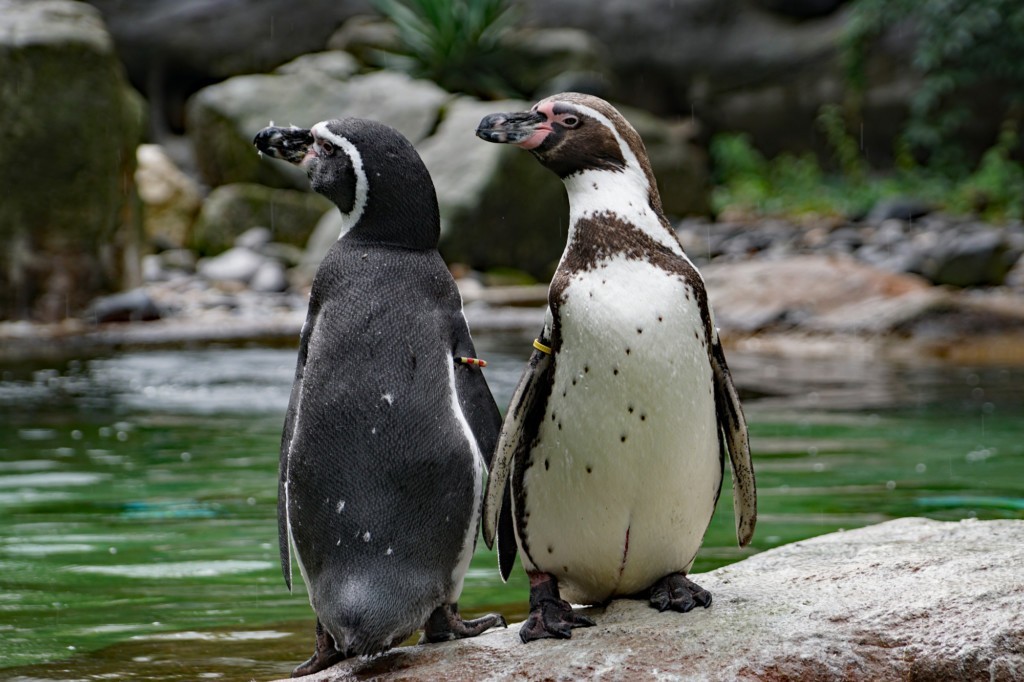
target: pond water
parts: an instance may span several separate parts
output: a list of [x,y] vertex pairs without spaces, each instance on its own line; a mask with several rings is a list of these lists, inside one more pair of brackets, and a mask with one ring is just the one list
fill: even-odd
[[[95,358],[0,367],[0,678],[10,680],[241,680],[282,678],[311,652],[313,618],[301,586],[289,595],[279,574],[276,532],[276,472],[281,425],[294,368],[295,350],[251,347],[119,353]],[[819,534],[909,515],[943,519],[1024,517],[1024,369],[892,365],[872,360],[784,360],[733,353],[730,359],[748,411],[759,486],[760,512],[753,548],[736,548],[728,483],[694,570],[705,571],[775,546]],[[507,586],[497,576],[495,557],[480,544],[460,604],[465,615],[499,609],[511,622],[526,615],[527,583],[519,568]],[[506,405],[529,350],[529,339],[481,337],[478,354],[491,362],[486,372],[499,405]]]

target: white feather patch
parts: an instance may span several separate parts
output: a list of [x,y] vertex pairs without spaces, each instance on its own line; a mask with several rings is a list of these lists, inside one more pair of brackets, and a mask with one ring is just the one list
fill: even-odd
[[349,140],[343,136],[331,132],[327,125],[327,120],[314,125],[311,131],[315,137],[319,137],[328,140],[347,154],[351,161],[356,179],[355,197],[353,208],[347,213],[342,213],[343,225],[339,238],[356,225],[364,212],[368,198],[368,179],[366,175],[361,155],[357,147]]

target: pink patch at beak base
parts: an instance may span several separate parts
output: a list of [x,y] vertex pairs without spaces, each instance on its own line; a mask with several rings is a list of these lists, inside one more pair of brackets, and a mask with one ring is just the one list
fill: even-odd
[[516,146],[528,150],[534,149],[535,148],[542,144],[547,135],[553,132],[553,130],[548,123],[543,123],[527,138],[521,142],[517,143]]

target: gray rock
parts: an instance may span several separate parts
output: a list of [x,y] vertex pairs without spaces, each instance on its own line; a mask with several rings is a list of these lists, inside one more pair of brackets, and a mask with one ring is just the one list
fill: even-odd
[[194,226],[190,243],[191,247],[205,254],[215,254],[235,244],[239,236],[257,226],[267,226],[272,240],[297,245],[304,245],[321,215],[333,209],[333,203],[319,195],[295,190],[275,189],[255,184],[240,183],[218,187],[205,200],[199,216]]
[[218,79],[239,74],[266,71],[299,55],[323,49],[330,34],[348,18],[369,9],[369,2],[362,0],[306,0],[298,12],[292,0],[264,0],[256,4],[245,0],[147,0],[143,2],[125,2],[121,0],[90,0],[106,17],[120,52],[124,57],[135,80],[142,82],[156,73],[165,72],[165,77],[188,74],[192,80]]
[[965,234],[949,233],[931,252],[924,256],[920,273],[934,283],[961,287],[1001,285],[1021,252],[1012,249],[1004,233],[995,229],[985,229]]
[[0,215],[0,319],[25,316],[53,322],[81,309],[98,293],[139,283],[140,237],[133,212],[135,151],[142,134],[142,105],[139,96],[129,87],[99,12],[86,4],[61,0],[0,0],[0,173],[0,186],[4,187]]
[[197,267],[198,274],[207,279],[213,281],[242,282],[247,284],[268,261],[264,257],[251,250],[244,248],[234,247],[214,257],[200,260]]
[[143,282],[151,282],[164,281],[168,279],[168,275],[165,271],[158,255],[151,254],[143,257],[141,261],[141,270]]
[[935,207],[927,202],[909,197],[891,197],[877,201],[864,220],[869,223],[876,224],[892,219],[903,221],[917,220],[933,212]]
[[158,254],[162,268],[169,270],[175,270],[187,273],[195,272],[196,264],[197,259],[195,253],[188,249],[169,249]]
[[251,291],[263,293],[267,293],[282,292],[288,289],[289,283],[284,266],[280,263],[274,260],[265,260],[254,273],[249,281],[249,287]]
[[459,98],[449,106],[436,133],[417,147],[433,179],[437,192],[442,221],[441,251],[447,260],[462,262],[483,270],[500,266],[513,266],[527,271],[539,278],[548,278],[556,266],[565,242],[565,223],[568,218],[568,205],[563,185],[556,176],[545,169],[529,154],[510,146],[483,143],[475,137],[475,129],[484,115],[498,111],[524,111],[532,105],[521,101],[482,102],[468,98]]
[[257,226],[244,231],[235,238],[233,246],[245,248],[255,251],[259,251],[265,246],[271,242],[273,236],[269,228]]
[[330,37],[327,43],[328,49],[345,51],[355,56],[357,60],[365,64],[374,64],[378,62],[381,52],[393,52],[401,47],[400,37],[397,29],[393,23],[375,15],[364,14],[352,17],[342,24]]
[[235,77],[199,91],[188,103],[188,133],[195,147],[197,162],[205,182],[214,187],[230,183],[253,182],[275,187],[309,189],[304,172],[288,164],[268,162],[258,156],[252,141],[257,132],[271,123],[308,127],[322,120],[350,116],[374,119],[397,129],[414,143],[424,139],[434,128],[441,109],[450,96],[433,83],[413,79],[403,74],[384,71],[356,76],[344,82],[325,74],[325,70],[316,65],[317,60],[331,60],[330,53],[310,56],[308,61],[297,63],[295,73]]
[[93,323],[124,322],[153,321],[161,318],[161,310],[146,291],[142,289],[134,289],[128,291],[98,298],[90,303],[84,314],[85,319]]
[[1019,567],[1024,564],[1024,520],[943,522],[916,518],[905,518],[851,531],[833,533],[769,550],[734,564],[692,578],[715,596],[711,607],[686,613],[658,613],[641,600],[616,600],[606,607],[583,610],[598,622],[596,627],[573,630],[571,640],[545,640],[523,645],[518,638],[518,624],[473,638],[440,644],[400,647],[375,657],[350,659],[306,679],[312,682],[347,682],[371,677],[382,682],[448,679],[533,680],[607,679],[612,680],[812,680],[823,682],[854,680],[1024,680],[1024,598]]
[[928,289],[928,284],[919,277],[887,272],[848,258],[806,255],[775,261],[751,261],[720,264],[714,263],[703,267],[702,271],[718,324],[724,329],[746,333],[771,330],[786,330],[798,325],[811,325],[815,319],[850,304],[895,298]]
[[[611,83],[611,75],[607,68],[606,49],[594,37],[582,30],[570,28],[546,28],[530,27],[517,29],[503,38],[502,47],[504,65],[507,70],[505,74],[518,92],[532,94],[538,98],[542,96],[537,91],[555,79],[566,74],[586,74],[606,85]],[[606,87],[604,92],[592,93],[601,96],[609,95]],[[567,91],[563,89],[550,92],[545,94]]]
[[346,52],[335,50],[325,52],[303,55],[275,69],[274,73],[281,75],[300,75],[319,72],[331,78],[339,80],[346,80],[358,73],[360,67],[355,57]]

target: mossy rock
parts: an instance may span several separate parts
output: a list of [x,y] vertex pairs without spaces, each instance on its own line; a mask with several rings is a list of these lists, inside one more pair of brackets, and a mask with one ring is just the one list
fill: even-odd
[[233,246],[236,238],[251,227],[262,226],[270,229],[272,241],[304,247],[320,218],[328,211],[335,208],[331,202],[320,195],[295,190],[271,188],[256,184],[236,183],[216,188],[205,200],[191,235],[190,246],[204,255],[217,254]]
[[135,150],[141,139],[143,118],[142,100],[128,85],[98,11],[84,3],[63,1],[23,2],[0,0],[4,26],[0,33],[0,167],[0,185],[5,188],[0,207],[0,266],[0,317],[34,317],[52,321],[80,309],[96,294],[117,287],[136,270],[140,237],[134,202]]

